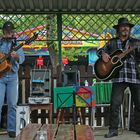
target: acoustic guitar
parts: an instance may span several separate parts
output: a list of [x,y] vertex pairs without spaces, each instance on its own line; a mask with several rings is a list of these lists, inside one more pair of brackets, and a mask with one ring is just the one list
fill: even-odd
[[127,55],[135,49],[140,45],[140,42],[136,43],[135,42],[135,46],[128,49],[124,51],[120,50],[115,51],[115,52],[110,55],[111,59],[107,62],[105,62],[101,59],[103,58],[99,58],[95,63],[94,68],[95,74],[98,79],[103,81],[110,80],[120,69],[123,65],[122,59],[125,60],[126,55]]
[[12,55],[10,54],[14,51],[16,51],[22,47],[23,45],[28,44],[29,44],[33,41],[38,37],[38,33],[34,33],[34,35],[30,38],[26,40],[25,41],[25,42],[20,44],[16,47],[12,47],[12,48],[9,52],[8,54],[4,54],[0,52],[0,76],[1,78],[4,74],[5,73],[11,70],[12,65],[9,61],[8,58]]

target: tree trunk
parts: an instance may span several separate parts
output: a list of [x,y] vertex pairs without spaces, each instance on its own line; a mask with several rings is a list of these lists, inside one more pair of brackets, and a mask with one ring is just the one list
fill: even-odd
[[58,55],[55,51],[55,49],[51,46],[48,47],[48,48],[51,61],[52,67],[52,71],[53,69],[52,73],[54,76],[57,75],[57,71],[58,61]]

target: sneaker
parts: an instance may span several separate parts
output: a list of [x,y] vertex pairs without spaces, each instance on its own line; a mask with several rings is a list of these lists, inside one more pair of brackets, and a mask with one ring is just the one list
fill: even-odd
[[16,137],[16,133],[13,131],[9,131],[8,134],[10,138],[15,138]]
[[109,130],[109,132],[103,136],[106,138],[110,138],[116,136],[118,136],[118,130]]

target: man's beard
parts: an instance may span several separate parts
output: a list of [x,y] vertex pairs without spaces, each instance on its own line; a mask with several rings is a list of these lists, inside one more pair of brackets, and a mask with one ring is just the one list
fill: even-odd
[[124,31],[120,31],[119,34],[124,37],[128,37],[130,34],[131,33],[127,30],[122,30]]

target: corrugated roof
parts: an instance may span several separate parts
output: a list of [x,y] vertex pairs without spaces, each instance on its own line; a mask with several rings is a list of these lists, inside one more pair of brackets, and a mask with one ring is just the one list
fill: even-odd
[[116,13],[120,12],[129,13],[127,12],[136,13],[140,13],[140,0],[0,0],[0,13],[12,13],[10,12],[17,13],[55,13],[59,12],[64,13],[74,13],[78,12],[83,13],[87,12],[92,13],[90,12],[99,13],[105,13],[112,12]]

